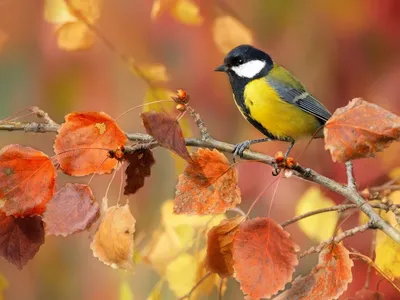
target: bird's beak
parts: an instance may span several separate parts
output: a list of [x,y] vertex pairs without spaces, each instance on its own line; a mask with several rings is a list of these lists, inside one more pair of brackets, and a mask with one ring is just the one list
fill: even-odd
[[224,64],[220,66],[215,69],[214,71],[221,72],[226,72],[228,71],[228,67]]

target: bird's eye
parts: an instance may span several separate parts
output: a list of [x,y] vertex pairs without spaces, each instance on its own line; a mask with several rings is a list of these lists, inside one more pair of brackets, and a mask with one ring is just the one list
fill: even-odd
[[239,59],[238,62],[238,64],[243,64],[243,59]]

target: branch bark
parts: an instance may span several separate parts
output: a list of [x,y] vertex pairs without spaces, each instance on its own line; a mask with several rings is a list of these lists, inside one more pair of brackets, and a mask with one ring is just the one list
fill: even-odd
[[[294,175],[307,181],[318,184],[343,196],[354,204],[370,218],[370,227],[382,230],[384,232],[395,241],[400,244],[400,232],[398,231],[379,216],[370,204],[363,199],[357,191],[353,188],[352,184],[349,186],[344,185],[320,174],[311,169],[302,167],[301,165],[296,165],[293,169]],[[54,124],[40,123],[27,123],[15,122],[13,123],[0,123],[0,130],[13,131],[20,131],[41,133],[50,132],[57,132],[59,125],[55,123]],[[187,146],[207,148],[214,148],[222,152],[229,153],[233,153],[235,145],[209,138],[205,140],[200,138],[187,138],[185,141]],[[153,138],[149,135],[141,133],[127,133],[128,139],[141,144],[133,147],[144,147],[153,148],[160,145],[156,142],[154,142]],[[274,166],[275,161],[273,157],[257,152],[249,150],[245,150],[243,154],[243,159],[250,160],[254,160]]]

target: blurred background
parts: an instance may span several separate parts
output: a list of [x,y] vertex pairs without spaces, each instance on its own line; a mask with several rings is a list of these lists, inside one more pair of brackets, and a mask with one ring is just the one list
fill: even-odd
[[[212,71],[223,61],[225,53],[218,43],[215,26],[216,18],[229,15],[250,31],[253,43],[267,52],[278,62],[290,70],[308,87],[309,91],[332,111],[347,104],[353,97],[362,97],[398,114],[400,110],[400,2],[396,0],[308,1],[275,0],[231,1],[224,0],[194,1],[199,8],[200,20],[194,24],[184,24],[167,11],[151,19],[153,1],[104,0],[97,26],[119,51],[128,55],[139,65],[163,64],[166,68],[169,80],[156,84],[172,91],[182,87],[190,94],[192,106],[201,114],[213,137],[231,143],[261,137],[260,133],[244,120],[233,103],[230,87],[226,76]],[[31,106],[37,106],[49,113],[56,122],[62,123],[66,114],[76,111],[103,111],[114,117],[135,106],[144,103],[148,86],[121,61],[115,51],[110,51],[98,37],[90,49],[66,52],[57,45],[56,26],[45,21],[45,2],[40,0],[0,0],[0,31],[8,37],[0,49],[0,120]],[[140,263],[132,276],[112,269],[94,258],[89,247],[90,234],[82,233],[65,238],[49,236],[34,259],[21,271],[5,261],[0,261],[0,271],[10,283],[4,294],[4,299],[120,299],[121,281],[128,285],[136,299],[145,299],[160,277],[150,264]],[[130,198],[130,205],[137,222],[137,233],[147,237],[160,225],[160,206],[168,199],[173,199],[180,166],[164,149],[156,149],[155,154],[157,162],[152,171],[153,176],[146,180],[145,187]],[[362,160],[355,163],[355,174],[360,188],[379,185],[387,181],[387,174],[399,164],[399,144],[394,144],[382,154],[373,159]],[[321,139],[311,143],[303,154],[307,141],[296,144],[292,154],[302,164],[338,181],[346,181],[343,165],[333,163]],[[243,163],[238,166],[242,199],[241,207],[245,212],[254,200],[275,178],[271,176],[271,167],[256,163]],[[293,178],[280,181],[270,216],[280,223],[294,216],[296,202],[311,184]],[[15,132],[0,132],[1,147],[14,142],[32,146],[51,155],[54,134],[27,134]],[[143,132],[138,108],[117,121],[123,129],[129,132]],[[343,299],[354,294],[365,282],[366,265],[356,261],[353,273],[354,279]],[[350,239],[345,243],[365,254],[370,254],[371,232]],[[255,216],[267,216],[274,189],[269,187],[251,214]],[[96,176],[91,186],[97,199],[102,199],[111,176]],[[287,148],[287,143],[275,142],[256,145],[252,149],[272,155]],[[295,224],[286,228],[304,250],[313,244]],[[230,280],[224,299],[243,299],[239,286],[234,280]],[[306,274],[316,262],[317,255],[301,259],[298,274]],[[379,290],[386,294],[386,299],[398,299],[394,290],[387,282],[381,282]],[[69,178],[61,173],[58,177],[58,186],[69,180],[87,183],[89,178]],[[195,137],[198,132],[190,119],[186,119],[186,131]],[[119,178],[112,186],[110,200],[119,196]],[[358,219],[357,213],[343,225],[343,229],[357,225]],[[176,299],[166,285],[162,290],[162,299]],[[338,204],[344,199],[328,191],[321,191]],[[373,274],[370,285],[373,290],[381,278]],[[217,299],[215,290],[206,299]],[[52,6],[51,0],[46,5]]]

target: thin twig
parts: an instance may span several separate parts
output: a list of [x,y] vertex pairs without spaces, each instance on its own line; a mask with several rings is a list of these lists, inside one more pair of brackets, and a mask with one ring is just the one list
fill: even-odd
[[192,107],[188,106],[187,105],[186,109],[189,113],[191,115],[200,131],[202,139],[205,140],[210,140],[211,138],[210,134],[209,134],[207,129],[203,121],[200,116]]
[[362,225],[343,232],[340,234],[328,240],[324,241],[317,245],[312,247],[306,251],[299,255],[300,258],[310,254],[322,251],[322,249],[333,242],[338,243],[344,239],[346,238],[365,231],[374,227],[369,223]]
[[357,190],[357,188],[354,175],[353,172],[353,165],[351,161],[347,161],[345,164],[346,168],[346,172],[348,181],[347,187],[351,190],[356,192]]
[[[363,199],[356,191],[351,190],[346,186],[320,174],[311,169],[302,167],[300,164],[293,167],[293,175],[304,180],[318,184],[343,196],[354,204],[369,217],[371,226],[383,231],[395,241],[400,244],[400,232],[398,231],[380,217],[370,204]],[[22,130],[28,132],[57,132],[58,126],[34,123],[6,123],[0,125],[0,130],[6,130],[10,131],[17,130]],[[235,145],[213,139],[206,140],[194,138],[187,138],[184,143],[188,146],[207,148],[214,148],[222,152],[233,153]],[[141,143],[132,147],[145,148],[153,148],[160,145],[156,142],[152,142],[153,138],[149,135],[141,133],[126,133],[127,137],[132,141]],[[275,160],[273,157],[260,153],[249,150],[245,150],[243,154],[243,159],[250,160],[255,160],[269,165],[274,166]]]
[[181,300],[186,299],[190,299],[191,294],[195,291],[195,289],[199,287],[203,281],[207,279],[207,278],[213,273],[209,272],[205,274],[196,284],[187,294],[180,298],[178,299]]

